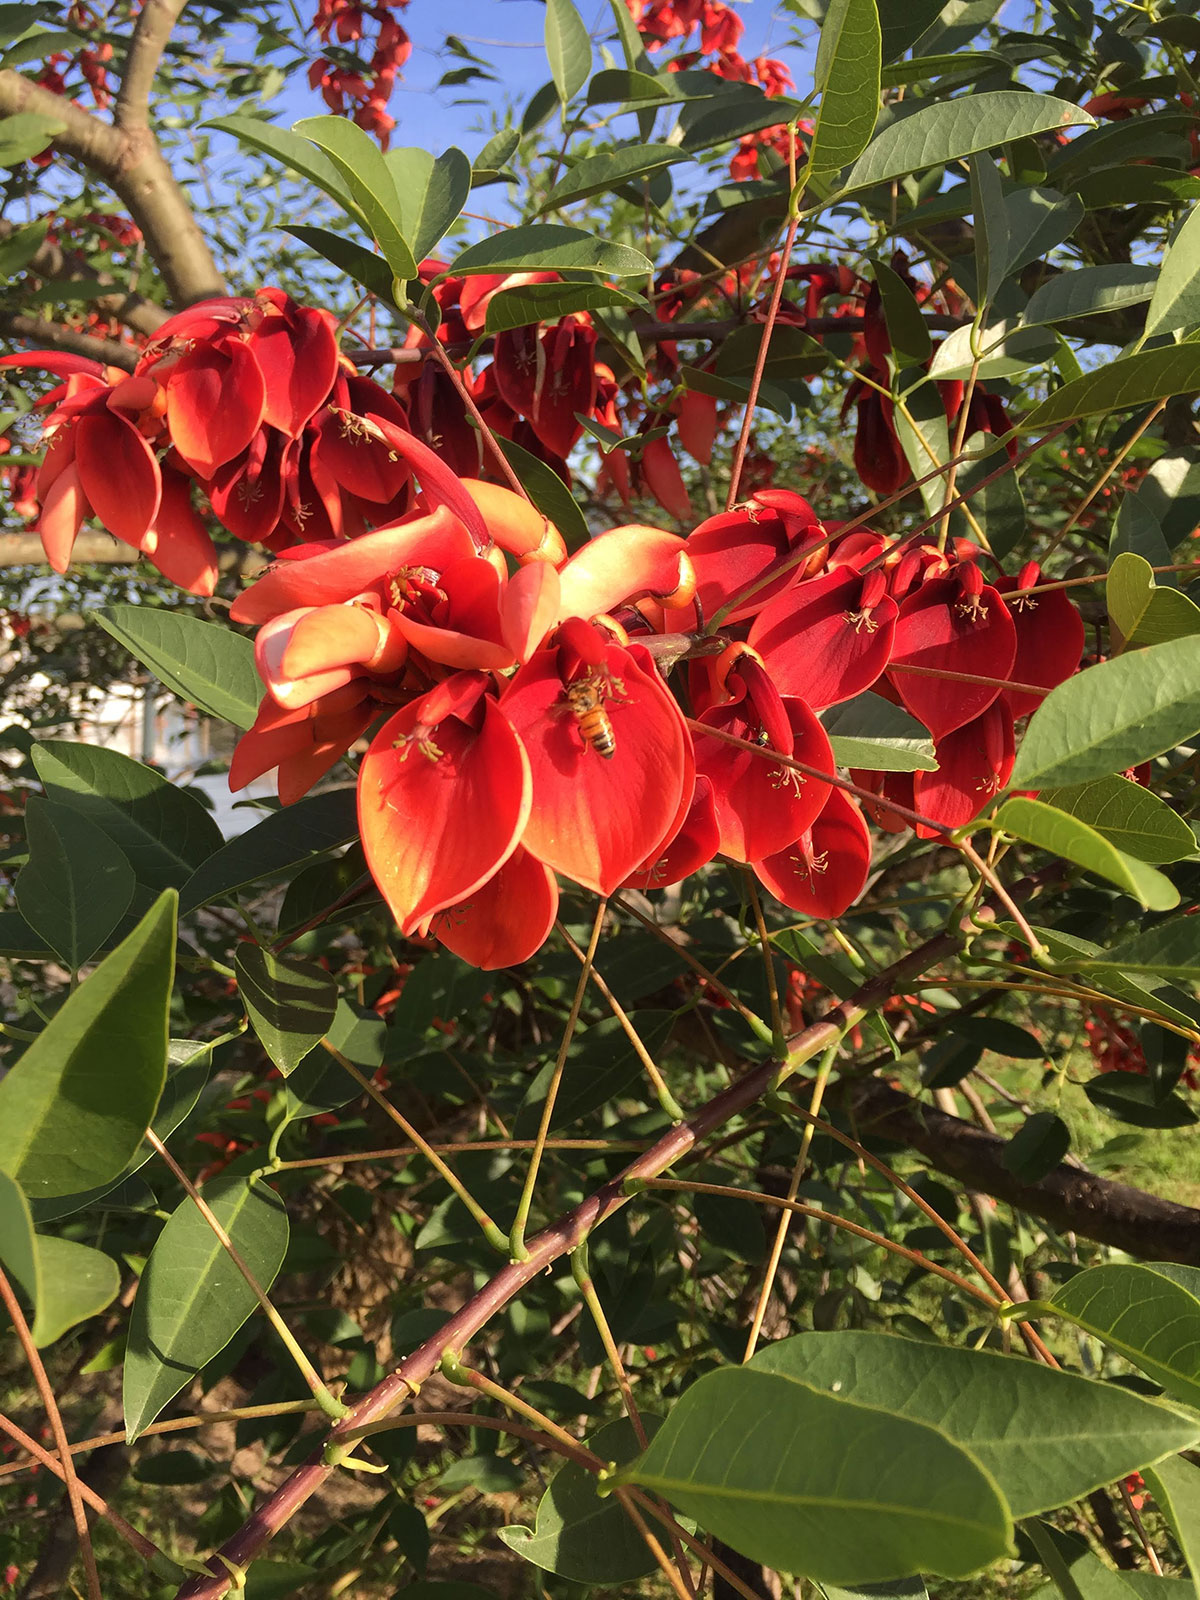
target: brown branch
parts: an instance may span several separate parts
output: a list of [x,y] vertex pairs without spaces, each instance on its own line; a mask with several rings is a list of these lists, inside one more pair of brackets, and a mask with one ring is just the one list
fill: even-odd
[[130,43],[114,112],[115,125],[125,133],[149,129],[149,105],[150,95],[161,58],[172,31],[188,0],[145,0]]
[[0,70],[0,114],[36,113],[61,123],[63,131],[54,138],[55,149],[81,162],[113,189],[145,236],[147,247],[161,272],[171,301],[179,306],[226,292],[223,280],[184,193],[176,181],[149,128],[127,131],[104,123],[78,105],[43,88],[11,69]]
[[131,346],[117,341],[99,338],[45,319],[0,310],[0,336],[31,344],[37,347],[70,352],[132,372],[140,353]]
[[1059,1165],[1037,1183],[1023,1183],[1003,1164],[1004,1139],[910,1097],[876,1078],[842,1086],[840,1099],[860,1131],[874,1133],[916,1149],[938,1171],[1044,1221],[1062,1231],[1070,1231],[1138,1257],[1200,1265],[1200,1210],[1164,1199],[1073,1166]]

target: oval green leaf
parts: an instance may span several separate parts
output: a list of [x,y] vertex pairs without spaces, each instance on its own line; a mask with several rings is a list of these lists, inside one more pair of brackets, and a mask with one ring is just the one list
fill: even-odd
[[1076,1275],[1056,1290],[1047,1303],[1058,1314],[1093,1335],[1179,1399],[1194,1407],[1200,1406],[1200,1300],[1182,1284],[1149,1264],[1114,1264],[1090,1268]]
[[[193,1201],[187,1197],[164,1226],[143,1271],[132,1312],[124,1370],[123,1397],[126,1431],[131,1442],[195,1374],[224,1348],[257,1306],[257,1299]],[[268,1291],[282,1263],[288,1242],[287,1214],[276,1193],[260,1184],[251,1185],[244,1177],[224,1177],[206,1186],[205,1198],[261,1289]]]
[[33,796],[26,808],[26,828],[30,854],[27,864],[20,870],[15,887],[17,904],[28,925],[49,944],[73,972],[91,958],[127,912],[136,887],[134,872],[123,852],[101,828],[69,807]]
[[52,1344],[71,1328],[102,1311],[115,1297],[120,1287],[120,1272],[117,1262],[104,1252],[79,1242],[40,1234],[37,1239],[39,1262],[39,1292],[32,1334],[35,1345],[42,1349]]
[[893,123],[876,136],[845,177],[844,191],[857,190],[948,162],[1022,138],[1074,125],[1095,126],[1094,120],[1073,103],[1052,96],[1020,91],[998,90],[929,105]]
[[1147,315],[1144,333],[1148,337],[1192,326],[1200,321],[1200,205],[1193,208],[1175,235],[1165,256]]
[[932,739],[927,729],[907,712],[878,695],[867,691],[824,712],[821,719],[829,738],[837,765],[881,771],[936,771],[937,766]]
[[253,642],[226,626],[179,613],[142,605],[113,605],[96,614],[96,620],[171,691],[212,715],[227,720],[243,730],[253,726],[265,690],[255,667]]
[[0,1083],[0,1165],[31,1198],[76,1193],[115,1177],[133,1156],[155,1111],[166,1077],[169,1005],[174,972],[176,894],[164,892],[134,930],[69,997]]
[[881,1582],[926,1571],[961,1578],[1007,1553],[1012,1535],[1010,1515],[993,1480],[972,1456],[926,1424],[825,1393],[775,1373],[745,1368],[715,1370],[700,1378],[677,1403],[646,1452],[616,1479],[649,1488],[744,1555],[767,1566],[834,1583]]
[[624,245],[610,243],[582,229],[558,225],[533,223],[503,230],[469,247],[454,259],[450,271],[456,276],[515,271],[550,270],[587,270],[618,278],[643,277],[651,270],[651,263],[641,252]]
[[591,71],[592,47],[587,28],[572,0],[546,0],[545,46],[552,76],[560,100],[565,105],[586,83]]
[[1183,1448],[1200,1435],[1200,1418],[1122,1389],[1015,1357],[901,1338],[888,1333],[856,1331],[799,1334],[762,1348],[751,1361],[752,1368],[787,1375],[845,1398],[931,1425],[967,1451],[991,1474],[1016,1518],[1075,1501],[1096,1488]]
[[1187,637],[1132,652],[1089,668],[1054,688],[1031,718],[1010,779],[1012,789],[1039,789],[1068,785],[1120,772],[1171,749],[1200,730],[1200,637]]
[[588,156],[577,162],[553,187],[538,208],[540,214],[596,194],[611,192],[628,182],[651,175],[679,162],[694,159],[677,146],[662,144],[647,144],[631,146]]
[[233,838],[211,855],[183,886],[180,896],[180,915],[244,887],[308,863],[313,857],[350,841],[358,834],[355,789],[349,787],[324,791],[270,813],[244,833]]
[[808,170],[811,176],[832,175],[856,159],[869,144],[879,110],[881,58],[880,18],[875,0],[834,0],[824,14],[817,68],[821,96],[818,114],[809,147]]
[[1143,786],[1122,776],[1113,775],[1089,783],[1047,791],[1043,797],[1047,802],[1087,823],[1119,849],[1145,862],[1159,864],[1174,861],[1195,853],[1196,841],[1191,828],[1176,812]]
[[1200,389],[1200,343],[1190,342],[1124,356],[1088,372],[1061,387],[1029,412],[1020,426],[1035,430],[1117,410],[1126,410]]
[[255,1033],[273,1062],[286,1077],[322,1039],[332,1023],[338,999],[335,978],[316,962],[291,955],[277,955],[259,945],[239,944],[235,960],[239,993]]
[[353,122],[339,116],[320,116],[301,120],[293,125],[292,132],[308,140],[326,155],[346,183],[357,207],[366,221],[396,279],[408,282],[417,277],[417,263],[411,246],[404,236],[402,206],[391,170],[377,143]]
[[1053,853],[1107,879],[1138,900],[1144,909],[1160,911],[1173,909],[1179,902],[1179,893],[1167,877],[1134,856],[1127,855],[1086,822],[1041,800],[1019,797],[1006,801],[990,821],[994,828]]

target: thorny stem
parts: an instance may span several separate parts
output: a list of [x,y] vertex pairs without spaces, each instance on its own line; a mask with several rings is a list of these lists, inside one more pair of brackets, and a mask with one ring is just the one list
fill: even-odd
[[488,1242],[502,1254],[508,1250],[507,1240],[503,1232],[458,1176],[437,1151],[370,1080],[346,1057],[326,1039],[322,1039],[321,1045],[355,1081],[382,1111],[399,1126],[418,1151],[427,1159],[476,1221]]
[[781,253],[767,316],[763,326],[740,433],[734,453],[725,511],[732,512],[737,502],[742,473],[754,422],[754,416],[770,345],[782,298],[787,269],[801,219],[798,214],[790,218]]
[[83,1561],[90,1600],[102,1600],[98,1571],[79,1482],[62,1418],[42,1360],[32,1338],[29,1327],[7,1275],[0,1267],[0,1298],[11,1321],[40,1397],[53,1435]]
[[[755,1350],[769,1303],[790,1224],[790,1212],[786,1208],[781,1211],[772,1248],[752,1320],[743,1357],[744,1364],[750,1360]],[[824,1052],[818,1066],[809,1103],[809,1112],[814,1117],[819,1114],[824,1093],[839,1047],[835,1043]],[[808,1122],[803,1129],[799,1151],[790,1179],[786,1199],[789,1207],[794,1202],[805,1170],[815,1126]]]
[[180,1167],[152,1127],[145,1135],[147,1141],[164,1162],[188,1195],[250,1289],[271,1325],[289,1352],[316,1401],[327,1414],[336,1421],[347,1415],[348,1408],[332,1394],[239,1252],[226,1230],[196,1187]]
[[[686,1115],[672,1094],[661,1072],[625,1011],[594,964],[590,967],[591,978],[625,1033],[651,1082],[660,1105],[673,1122],[682,1122]],[[556,922],[556,928],[568,947],[581,963],[586,963],[586,954],[560,922]],[[546,1148],[551,1147],[556,1141],[546,1141]]]
[[[713,1194],[782,1209],[784,1222],[791,1215],[804,1217],[853,1234],[934,1274],[994,1310],[1002,1303],[991,1293],[974,1285],[967,1279],[918,1252],[837,1214],[792,1199],[744,1189],[689,1180],[658,1178],[647,1181],[647,1189]],[[819,1121],[815,1124],[825,1130],[825,1125]],[[742,1360],[748,1360],[752,1350]]]
[[508,1243],[512,1261],[523,1261],[527,1256],[525,1236],[541,1161],[568,1053],[573,1040],[607,909],[607,898],[601,898],[597,907],[588,948],[586,952],[572,1005],[562,1037],[552,1076],[548,1086],[536,1139]]

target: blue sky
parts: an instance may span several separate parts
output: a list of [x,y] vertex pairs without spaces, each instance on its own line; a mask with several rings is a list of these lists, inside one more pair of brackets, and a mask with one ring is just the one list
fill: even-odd
[[[402,18],[414,44],[413,54],[388,107],[398,123],[393,142],[437,149],[456,143],[474,156],[484,140],[476,130],[488,122],[491,106],[498,109],[506,95],[523,104],[550,77],[542,42],[546,7],[539,0],[413,0]],[[787,45],[794,34],[793,21],[770,0],[735,1],[735,9],[746,25],[742,53],[750,58],[761,53],[778,54],[789,62],[800,86],[802,53]],[[439,89],[435,86],[447,69],[466,64],[444,50],[445,35],[455,35],[489,66],[500,82]],[[576,0],[596,42],[612,38],[615,30],[608,0]],[[295,85],[273,104],[298,118],[321,111],[320,95],[309,93],[306,85]],[[472,99],[485,104],[455,104]]]

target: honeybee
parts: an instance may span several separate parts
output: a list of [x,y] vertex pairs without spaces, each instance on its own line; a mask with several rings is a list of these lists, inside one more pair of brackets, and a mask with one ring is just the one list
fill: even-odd
[[606,760],[612,759],[617,748],[611,720],[603,704],[612,690],[623,687],[600,672],[594,672],[565,685],[564,692],[566,707],[573,715],[584,743]]

